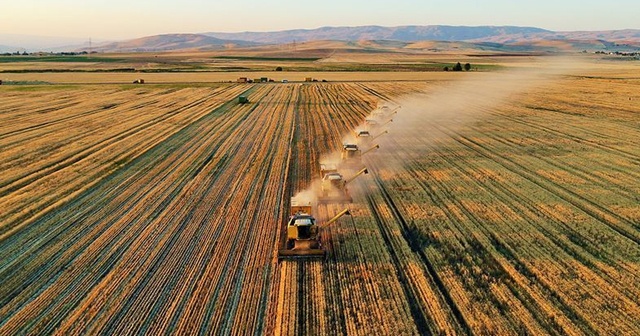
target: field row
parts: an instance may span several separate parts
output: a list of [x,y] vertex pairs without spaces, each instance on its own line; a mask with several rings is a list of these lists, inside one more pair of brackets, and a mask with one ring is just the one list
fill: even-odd
[[61,96],[56,90],[31,93],[15,92],[3,96],[0,103],[5,107],[0,121],[3,125],[0,136],[0,171],[0,207],[8,210],[0,214],[0,240],[22,227],[26,226],[52,209],[72,199],[104,178],[182,129],[225,103],[247,88],[239,86],[230,86],[204,89],[151,91],[147,90],[77,90]]
[[[221,85],[186,88],[163,86],[127,87],[76,87],[60,93],[56,87],[31,91],[9,90],[1,97],[0,134],[0,280],[0,334],[302,334],[637,334],[640,296],[640,175],[637,169],[639,162],[640,111],[632,102],[639,99],[636,82],[566,77],[560,81],[500,100],[475,100],[463,91],[449,97],[468,98],[457,102],[438,100],[441,82],[326,83],[262,85]],[[376,142],[381,147],[362,158],[369,171],[349,186],[354,203],[319,205],[315,214],[320,224],[348,206],[352,213],[319,232],[328,254],[325,261],[279,261],[277,256],[292,195],[316,186],[320,162],[336,157],[344,141],[354,140],[353,133],[379,104],[402,105]],[[245,93],[251,103],[238,105],[235,97]],[[601,94],[609,89],[621,95]]]

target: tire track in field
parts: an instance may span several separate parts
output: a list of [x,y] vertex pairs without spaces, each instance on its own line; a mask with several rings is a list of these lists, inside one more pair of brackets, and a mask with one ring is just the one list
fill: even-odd
[[[492,233],[487,233],[481,220],[466,206],[460,202],[448,186],[432,176],[429,183],[419,183],[434,200],[435,204],[444,204],[446,200],[453,202],[465,217],[485,234],[485,238],[490,239],[495,247],[507,247]],[[501,263],[487,247],[487,243],[479,240],[477,236],[466,224],[465,226],[457,226],[465,240],[465,244],[473,248],[473,259],[480,259],[480,266],[484,271],[497,267],[500,274],[505,275],[509,274]],[[561,334],[568,331],[560,329],[555,325],[549,323],[548,316],[542,315],[540,306],[532,307],[538,303],[525,288],[519,288],[518,281],[512,278],[510,282],[504,280],[514,296],[527,306],[537,322],[548,330]],[[556,303],[559,312],[578,318],[575,322],[582,327],[584,332],[591,333],[595,332],[586,321],[575,312],[567,302],[560,300]],[[547,297],[554,297],[555,291],[547,284],[540,284]],[[410,173],[415,180],[424,181],[423,177],[415,174],[420,168],[411,164]],[[456,164],[456,160],[449,157],[450,153],[441,156],[446,162],[464,171],[462,167]],[[518,259],[508,259],[517,262],[518,269],[527,270],[526,274],[533,274],[525,264]],[[453,223],[457,222],[456,216],[445,207],[441,207]],[[494,305],[499,306],[501,301],[494,301]],[[515,321],[511,320],[512,326],[516,327]],[[512,202],[504,202],[509,206]],[[500,197],[496,194],[491,193],[495,197]]]
[[[515,211],[545,236],[571,256],[607,280],[607,283],[613,283],[619,288],[624,288],[629,285],[626,281],[614,278],[605,270],[595,264],[599,259],[615,267],[627,268],[623,265],[618,264],[621,260],[607,251],[597,247],[597,243],[570,226],[566,221],[559,218],[553,213],[536,205],[535,200],[504,183],[490,181],[481,183],[472,179],[471,182],[479,189],[485,191]],[[479,167],[454,151],[449,151],[445,156],[437,147],[445,148],[445,143],[425,144],[426,147],[432,148],[434,154],[438,154],[445,158],[447,163],[463,174],[469,176],[474,176],[470,171],[480,172]],[[551,222],[558,231],[550,231],[549,227],[537,224],[540,219]],[[444,190],[448,189],[446,185],[432,176],[434,183]],[[574,246],[570,246],[566,240],[558,238],[558,234],[565,235]],[[632,300],[634,294],[626,293],[627,297]],[[635,273],[637,270],[626,269],[631,273]],[[457,162],[465,162],[467,166],[463,166]],[[590,258],[583,256],[585,252],[589,254]],[[494,240],[499,241],[495,236]],[[581,239],[576,238],[578,235]]]
[[[523,125],[523,126],[539,130],[563,138],[571,140],[575,142],[599,149],[612,154],[621,156],[640,165],[640,157],[636,154],[617,148],[607,145],[598,143],[594,141],[575,134],[571,134],[556,130],[548,126],[542,125],[530,120],[525,121],[517,118],[502,114],[498,117]],[[564,124],[563,127],[572,128],[575,126],[568,124]]]
[[[399,225],[404,240],[414,253],[418,256],[420,261],[424,266],[427,272],[429,281],[433,283],[428,286],[435,288],[450,311],[456,324],[454,329],[466,334],[470,334],[471,330],[468,324],[457,305],[451,296],[449,291],[431,262],[412,233],[413,229],[410,228],[386,187],[380,176],[374,173],[374,177],[376,185],[383,197],[384,201],[391,210],[396,221]],[[394,253],[393,250],[393,245],[389,245],[390,239],[389,233],[385,233],[385,243],[389,246],[390,254]],[[373,160],[368,160],[367,165],[372,167],[373,171],[379,171],[379,166],[371,161]],[[371,200],[369,195],[370,208],[376,206]],[[414,292],[417,290],[409,287],[407,292]],[[384,226],[380,227],[381,232],[385,232]],[[411,282],[405,283],[406,279],[402,279],[403,283],[408,284]],[[414,298],[417,303],[421,300]],[[425,310],[423,307],[421,310],[423,314]],[[401,268],[397,272],[402,273]],[[408,296],[409,299],[414,295]],[[374,214],[375,218],[379,216]],[[393,259],[398,259],[398,256]],[[379,220],[376,221],[380,224]],[[421,323],[426,324],[426,322]]]
[[[328,260],[322,263],[323,271],[319,278],[328,283],[327,291],[317,287],[315,282],[310,284],[315,275],[308,274],[316,263],[288,261],[280,262],[282,275],[289,283],[280,286],[279,291],[289,294],[280,294],[274,332],[279,333],[301,333],[356,332],[355,325],[369,326],[379,331],[394,325],[393,321],[384,320],[384,325],[375,325],[371,316],[366,317],[358,316],[358,307],[345,305],[345,300],[375,303],[375,294],[360,291],[367,285],[359,285],[346,281],[333,281],[337,277],[352,277],[350,267],[346,268],[342,263],[354,253],[361,254],[365,251],[359,238],[353,241],[356,245],[343,245],[342,238],[331,233],[334,229],[322,230],[322,241],[329,253]],[[291,175],[292,194],[309,185],[309,181],[301,181],[294,178],[312,179],[316,174],[308,171],[316,171],[318,166],[318,158],[340,148],[341,140],[345,132],[361,122],[369,113],[377,97],[372,97],[356,86],[342,84],[338,85],[302,85],[301,90],[309,97],[302,102],[296,125],[305,125],[296,131],[297,145],[291,158],[298,163],[298,170],[309,170]],[[321,222],[330,217],[329,211],[337,211],[334,207],[318,206],[316,217]],[[368,267],[366,257],[357,257],[357,267]],[[345,254],[342,250],[348,246],[352,248],[358,245],[358,251],[352,250]],[[331,308],[327,315],[317,312],[324,307]],[[305,148],[305,139],[309,139],[310,148]],[[292,299],[290,290],[297,294]],[[406,327],[414,322],[405,322]],[[310,160],[313,164],[309,164],[303,160]],[[302,280],[303,286],[295,280]],[[314,147],[322,149],[315,152]],[[292,307],[299,307],[289,312]],[[404,300],[401,305],[407,305]]]
[[[597,185],[601,188],[629,199],[636,199],[640,201],[636,192],[627,186],[640,179],[640,175],[628,170],[624,170],[605,162],[599,162],[596,164],[601,164],[607,169],[616,171],[624,174],[630,177],[630,179],[621,181],[610,179],[603,179],[602,177],[592,173],[593,169],[587,170],[579,165],[569,163],[565,161],[550,159],[544,156],[533,153],[527,156],[532,157],[560,170],[569,172],[579,177],[584,180]],[[506,138],[502,138],[483,131],[477,127],[472,126],[468,128],[473,130],[496,142],[504,145],[514,150],[521,149],[523,147],[512,140]],[[553,144],[542,141],[535,137],[531,137],[529,133],[522,133],[519,131],[512,131],[519,134],[519,139],[527,139],[541,145],[541,147],[547,147]],[[501,126],[493,122],[486,122],[499,128]]]
[[[499,163],[513,173],[519,175],[540,187],[546,190],[546,184],[531,178],[528,174],[523,174],[523,172],[530,172],[519,164],[518,168],[514,168],[509,166],[505,166],[503,161],[495,158],[484,156]],[[590,328],[584,331],[590,333],[595,332],[592,328],[594,327],[589,325],[584,318],[574,312],[567,315],[571,318],[581,322],[577,325],[586,326]],[[450,133],[444,132],[451,136],[455,140],[466,146],[468,144],[464,142],[460,142],[457,138],[458,136],[467,139],[469,138],[462,136],[454,131],[448,130]],[[564,200],[584,211],[584,206],[576,205],[577,201],[573,200],[567,200],[567,195],[558,195]],[[552,295],[551,297],[558,302],[562,302],[565,307],[571,307],[570,303],[566,303],[564,299],[557,295]],[[611,224],[590,214],[595,219],[611,228]],[[525,265],[519,265],[520,269],[527,270],[528,274],[533,274]],[[572,311],[568,308],[564,308],[561,310],[565,312]],[[550,287],[547,290],[548,293],[554,293]],[[475,147],[467,147],[470,149],[477,150]],[[629,238],[628,236],[624,235],[624,237]],[[503,156],[496,154],[502,158]],[[474,141],[474,143],[478,143]]]
[[[507,157],[489,149],[477,142],[464,135],[448,130],[444,131],[442,126],[437,128],[443,132],[450,135],[452,139],[471,150],[491,160],[498,162],[514,174],[518,175],[534,183],[540,187],[553,193],[560,198],[585,212],[595,219],[608,226],[620,234],[634,242],[640,245],[640,236],[638,235],[637,226],[620,216],[582,196],[577,194],[566,187],[560,186],[545,178],[540,176],[523,165]],[[637,230],[630,230],[632,228]]]
[[[448,187],[436,181],[426,182],[424,177],[416,174],[424,169],[416,163],[415,165],[412,161],[406,161],[406,171],[410,176],[412,181],[420,187],[430,199],[432,204],[437,205],[444,213],[449,223],[459,223],[458,215],[452,212],[446,204],[445,199],[453,201],[466,217],[473,221],[476,225],[480,224],[479,220],[461,204],[457,202],[455,196],[447,193]],[[485,246],[479,241],[478,241],[473,233],[467,230],[467,227],[453,224],[460,233],[460,237],[464,237],[461,243],[468,248],[474,248],[473,256],[475,260],[479,256],[490,257],[486,260],[482,260],[478,267],[484,270],[495,266],[498,261],[491,259],[491,254],[486,251],[482,252]],[[536,318],[537,322],[550,328],[554,326],[548,324],[546,320],[546,316],[541,316],[534,311],[532,311],[534,317]],[[414,229],[407,227],[409,237],[420,236],[420,234],[414,235]],[[406,143],[397,148],[404,148],[418,145]],[[570,306],[561,306],[561,311],[566,311]],[[416,240],[416,249],[420,249],[420,243]],[[516,321],[512,320],[512,326],[517,328]],[[527,305],[528,299],[519,298]],[[447,162],[451,162],[447,156],[442,156]],[[499,306],[499,300],[493,304]],[[442,285],[443,290],[447,290],[446,286]],[[463,252],[458,251],[456,255],[461,258],[458,254]]]

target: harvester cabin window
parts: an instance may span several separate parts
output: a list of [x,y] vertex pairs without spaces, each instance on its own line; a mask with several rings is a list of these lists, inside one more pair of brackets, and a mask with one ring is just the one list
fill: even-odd
[[299,226],[308,226],[313,225],[313,222],[311,218],[301,218],[295,220],[294,225]]

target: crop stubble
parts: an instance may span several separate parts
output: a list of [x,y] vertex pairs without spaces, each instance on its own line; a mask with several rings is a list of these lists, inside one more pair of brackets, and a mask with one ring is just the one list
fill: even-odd
[[[354,220],[344,217],[321,233],[329,255],[325,262],[275,261],[290,196],[311,186],[321,158],[340,147],[343,136],[361,122],[380,100],[392,100],[436,86],[413,83],[230,85],[175,89],[164,87],[126,88],[79,88],[67,91],[3,92],[2,104],[0,213],[0,334],[31,333],[207,333],[322,334],[511,333],[554,334],[633,333],[638,331],[640,254],[639,235],[638,135],[640,128],[637,105],[600,93],[606,89],[639,99],[635,82],[567,78],[555,86],[540,89],[482,113],[487,117],[459,125],[419,116],[412,121],[421,128],[389,126],[390,134],[379,139],[385,149],[364,159],[371,172],[352,187],[356,202],[350,206]],[[348,205],[319,206],[316,216],[324,221]],[[246,90],[252,104],[236,105],[235,97]]]

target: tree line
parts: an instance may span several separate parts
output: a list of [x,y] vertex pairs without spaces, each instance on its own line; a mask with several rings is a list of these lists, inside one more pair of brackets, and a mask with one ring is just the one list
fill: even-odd
[[469,71],[471,68],[471,64],[469,63],[464,64],[464,67],[460,62],[456,62],[458,63],[451,68],[448,67],[450,66],[446,66],[442,69],[445,71],[461,71],[464,69],[465,71]]

